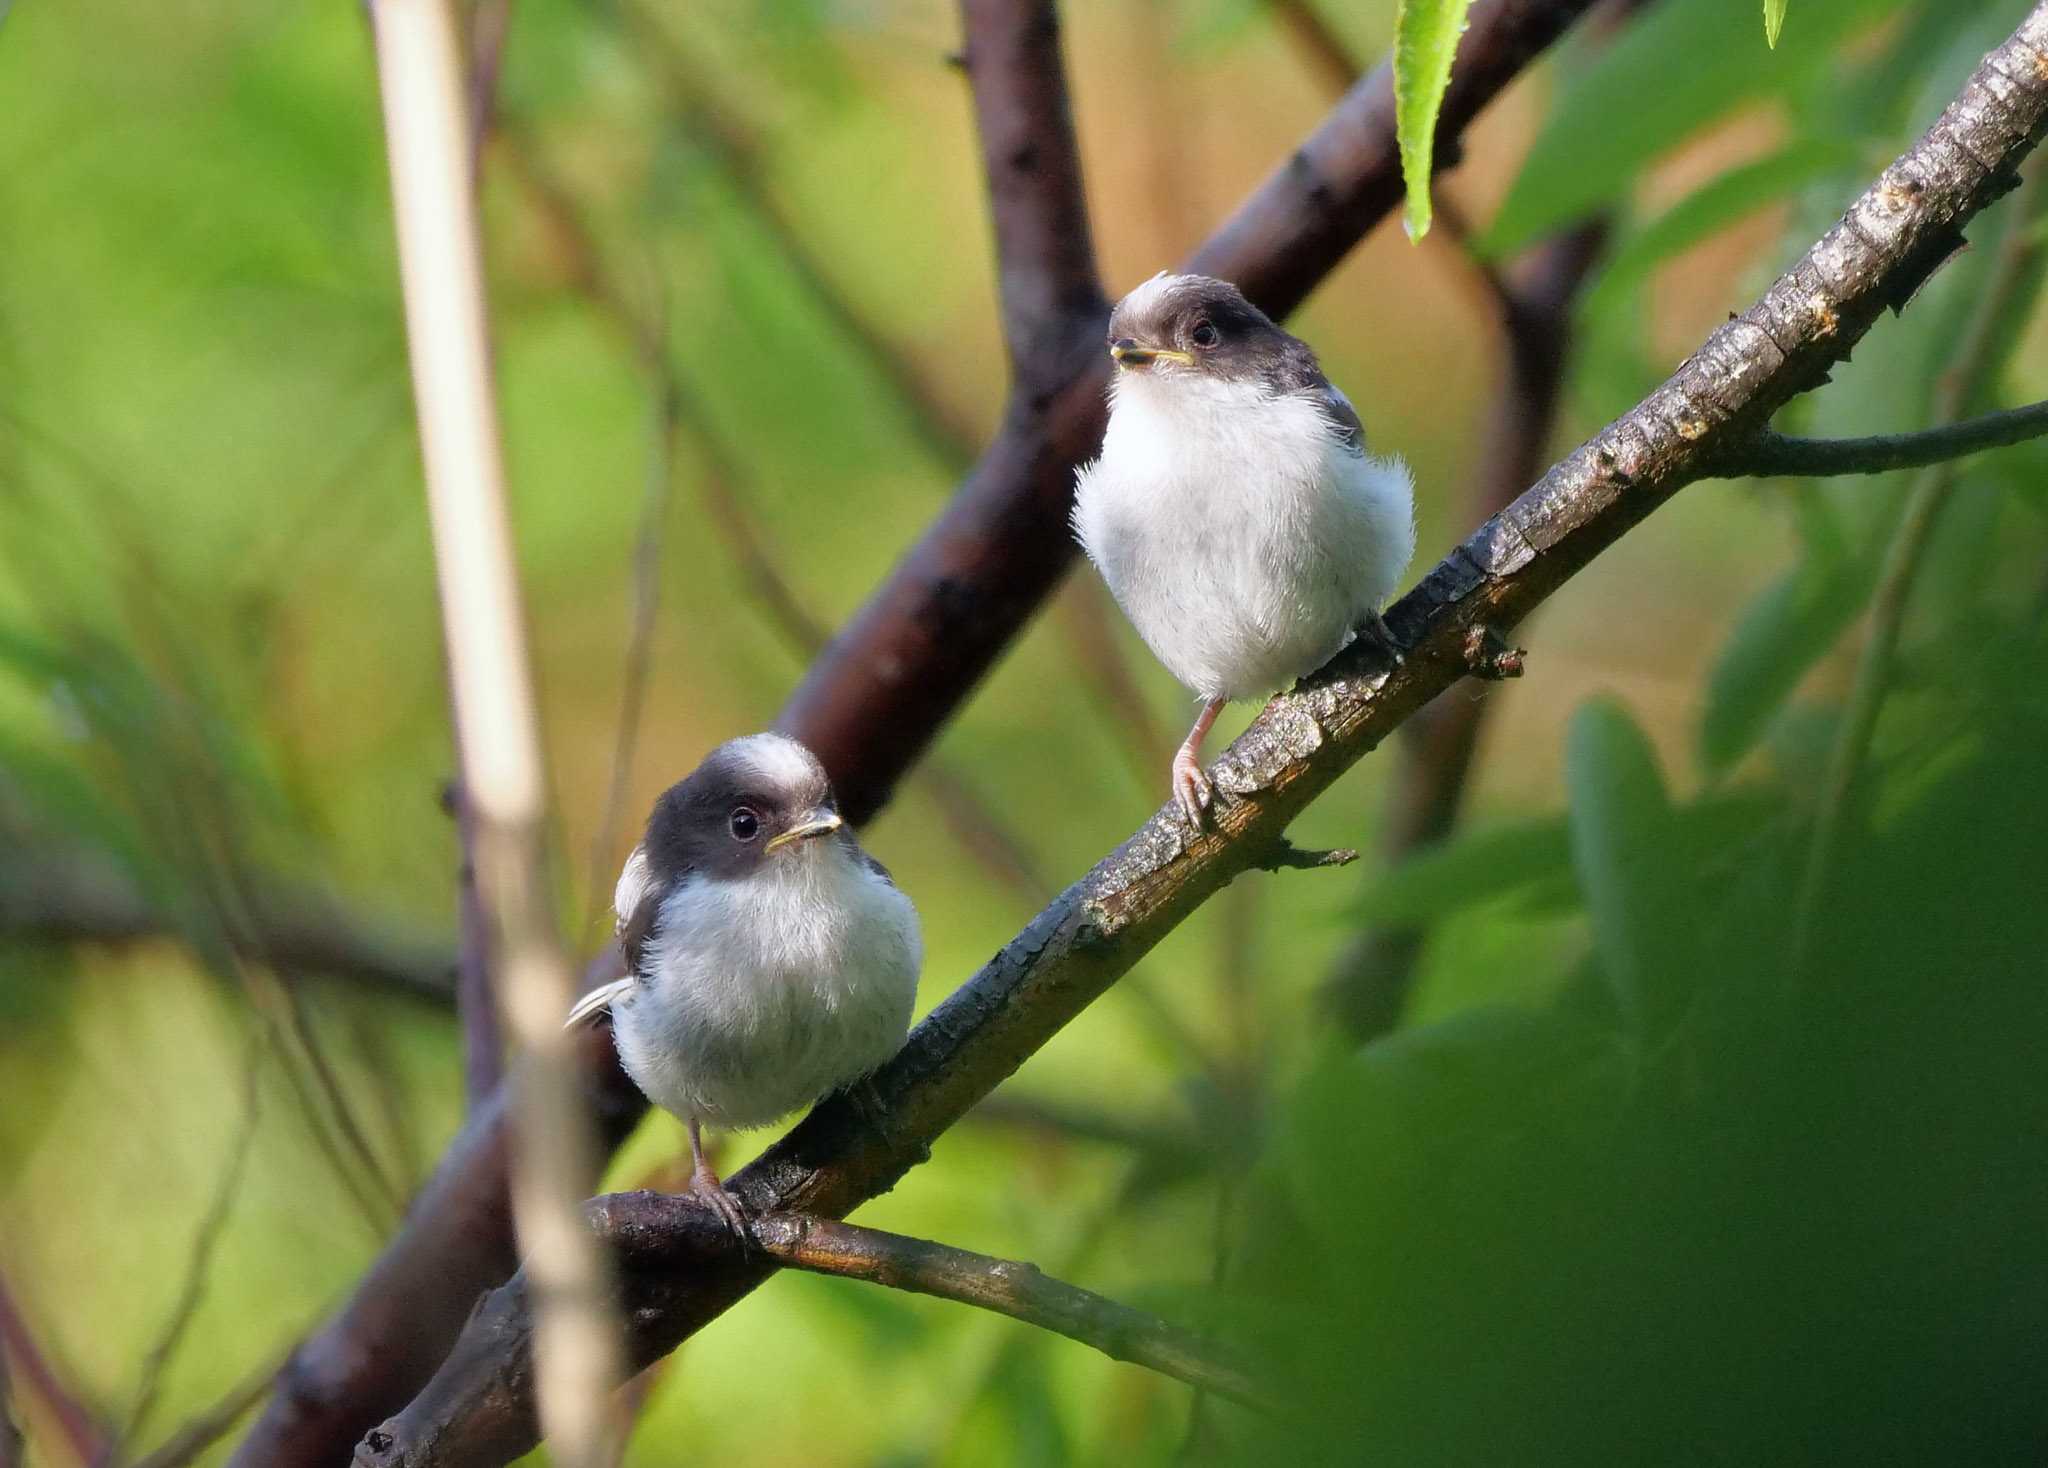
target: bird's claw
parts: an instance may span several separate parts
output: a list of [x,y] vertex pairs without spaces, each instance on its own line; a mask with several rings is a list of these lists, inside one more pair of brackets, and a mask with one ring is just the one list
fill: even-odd
[[1381,613],[1375,612],[1361,625],[1360,633],[1379,648],[1394,668],[1405,667],[1405,657],[1391,629]]
[[1199,831],[1203,828],[1205,808],[1211,803],[1213,791],[1210,782],[1201,770],[1197,757],[1189,750],[1183,749],[1176,755],[1172,765],[1172,784],[1174,797],[1191,829]]
[[722,1183],[715,1173],[707,1166],[700,1166],[691,1175],[689,1193],[717,1213],[738,1242],[743,1253],[752,1253],[755,1247],[742,1204]]

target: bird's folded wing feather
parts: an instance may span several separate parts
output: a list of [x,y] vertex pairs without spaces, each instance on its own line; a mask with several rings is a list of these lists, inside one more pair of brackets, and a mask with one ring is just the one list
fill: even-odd
[[617,937],[626,968],[625,976],[589,991],[573,1005],[565,1026],[572,1027],[589,1020],[627,994],[639,983],[645,947],[652,935],[659,914],[660,902],[657,893],[643,886],[640,899],[618,925]]
[[631,990],[639,981],[636,976],[629,975],[597,987],[582,996],[572,1008],[563,1028],[573,1028],[592,1019],[601,1012],[608,1010],[611,1004]]
[[1329,420],[1336,435],[1351,451],[1362,455],[1365,451],[1366,441],[1362,422],[1354,407],[1343,391],[1317,373],[1309,390],[1317,396],[1317,405]]

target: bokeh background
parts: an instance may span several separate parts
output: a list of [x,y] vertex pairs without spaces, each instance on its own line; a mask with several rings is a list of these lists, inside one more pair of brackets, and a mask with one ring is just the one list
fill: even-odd
[[[1622,541],[1523,628],[1528,678],[1452,691],[1487,712],[1460,837],[1398,877],[1375,851],[1405,764],[1388,746],[1300,820],[1298,841],[1366,849],[1356,868],[1239,882],[1065,1033],[863,1220],[1013,1257],[1170,1314],[1248,1330],[1327,1396],[1292,1452],[1305,1461],[1771,1460],[2024,1461],[2043,1446],[2043,1087],[2044,455],[2024,447],[1967,463],[1915,587],[1900,665],[1806,967],[1783,972],[1813,815],[1877,573],[1911,479],[1699,484]],[[445,994],[455,921],[450,736],[369,33],[361,7],[338,3],[30,4],[0,9],[0,1250],[16,1407],[35,1461],[74,1462],[77,1439],[29,1359],[130,1458],[278,1357],[343,1297],[462,1115],[460,1038]],[[515,0],[482,163],[503,416],[549,760],[561,916],[579,954],[604,941],[610,884],[651,799],[719,740],[768,724],[806,663],[805,632],[844,620],[918,532],[993,430],[1006,390],[982,190],[952,8],[934,0]],[[1747,2],[1662,0],[1570,38],[1486,113],[1442,191],[1455,216],[1417,245],[1392,221],[1357,250],[1293,323],[1420,484],[1420,572],[1465,533],[1505,340],[1483,268],[1603,210],[1609,245],[1574,309],[1556,452],[1623,410],[1816,235],[2026,12],[2019,0],[1794,0],[1775,52]],[[1220,1461],[1249,1429],[1170,1383],[1003,1320],[854,1283],[782,1276],[651,1374],[627,1461],[846,1464]],[[928,1008],[1155,807],[1189,701],[1078,574],[971,701],[866,838],[922,907]],[[1101,263],[1112,296],[1185,255],[1326,112],[1344,69],[1384,53],[1393,1],[1089,0],[1066,7],[1066,48]],[[2041,229],[2024,192],[1978,224],[1978,244],[1791,417],[1810,433],[1923,427],[1992,273]],[[1398,1029],[1359,1052],[1316,994],[1361,930],[1395,922],[1430,932]],[[1982,362],[1985,404],[2048,396],[2028,266]],[[613,1162],[609,1183],[637,1187],[674,1168],[681,1127],[652,1117]],[[271,965],[239,939],[283,924],[301,941]],[[728,1167],[764,1143],[722,1138]]]

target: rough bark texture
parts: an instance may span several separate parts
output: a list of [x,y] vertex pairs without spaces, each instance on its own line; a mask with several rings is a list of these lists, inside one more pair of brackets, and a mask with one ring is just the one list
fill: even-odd
[[[1021,372],[1003,429],[942,516],[812,669],[779,723],[820,753],[851,820],[862,821],[886,804],[893,787],[1053,588],[1075,553],[1065,524],[1074,467],[1097,449],[1103,420],[1100,316],[1082,333],[1078,321],[1034,335],[1047,359]],[[276,1394],[232,1460],[243,1468],[325,1468],[345,1455],[370,1424],[408,1401],[454,1342],[479,1292],[503,1280],[512,1267],[504,1184],[503,1093],[477,1106],[397,1235],[339,1312],[294,1352]],[[1193,267],[1234,275],[1265,308],[1282,314],[1296,305],[1401,197],[1390,75],[1384,67],[1358,83],[1316,132],[1195,256]],[[1436,152],[1438,168],[1451,166],[1463,127],[1594,0],[1478,0],[1441,117]],[[1062,86],[1040,77],[1006,87],[1007,102],[977,102],[978,113],[1025,104],[1056,109],[1037,121],[1038,149],[1027,158],[1014,127],[992,118],[991,162],[1080,187]],[[1020,0],[1010,5],[976,4],[967,13],[1002,23],[1000,34],[966,59],[977,92],[995,84],[1002,57],[1042,69],[1057,66],[1056,23],[1048,0]],[[645,1106],[605,1046],[591,1050],[590,1092],[610,1135],[622,1135]],[[1079,300],[1058,291],[1005,286],[1005,303]],[[1073,269],[1056,240],[1044,246],[1045,272]],[[991,177],[992,195],[1010,187],[1013,204],[1031,191]],[[593,979],[617,973],[610,957],[594,965]],[[1010,246],[1022,250],[1037,234],[1019,228]]]
[[[1941,117],[1756,304],[1721,328],[1652,395],[1584,445],[1454,551],[1388,614],[1408,658],[1389,672],[1369,648],[1355,647],[1292,693],[1276,698],[1216,765],[1212,828],[1192,837],[1170,805],[1061,897],[915,1029],[902,1053],[876,1076],[879,1113],[832,1097],[730,1183],[752,1211],[808,1211],[833,1218],[884,1190],[929,1154],[930,1143],[1220,887],[1273,852],[1291,818],[1416,710],[1466,671],[1466,638],[1475,629],[1511,627],[1608,545],[1707,469],[1715,452],[1758,432],[1787,400],[1821,383],[1888,307],[1899,307],[1960,244],[1962,226],[2015,182],[2014,170],[2048,122],[2048,2],[1982,64]],[[534,1443],[530,1366],[514,1335],[490,1339],[524,1287],[517,1277],[479,1310],[479,1328],[404,1412],[375,1431],[358,1452],[361,1464],[479,1464],[505,1462]],[[686,1243],[692,1228],[632,1239],[637,1268],[626,1278],[630,1357],[637,1366],[658,1358],[767,1277],[769,1261],[736,1258],[709,1268]]]

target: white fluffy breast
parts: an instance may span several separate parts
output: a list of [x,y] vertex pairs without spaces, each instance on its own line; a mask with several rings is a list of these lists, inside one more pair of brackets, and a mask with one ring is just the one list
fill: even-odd
[[633,992],[613,1005],[615,1036],[624,1067],[649,1098],[673,1113],[731,1127],[764,1125],[873,1070],[895,1053],[908,1027],[922,955],[919,924],[910,900],[845,844],[829,839],[768,859],[757,873],[736,881],[689,876],[664,901]]
[[1413,552],[1412,484],[1400,460],[1358,455],[1338,439],[1312,394],[1272,395],[1253,382],[1226,382],[1171,372],[1119,373],[1102,456],[1078,478],[1074,522],[1080,542],[1147,644],[1176,677],[1204,699],[1261,697],[1312,671],[1339,650],[1393,591]]

